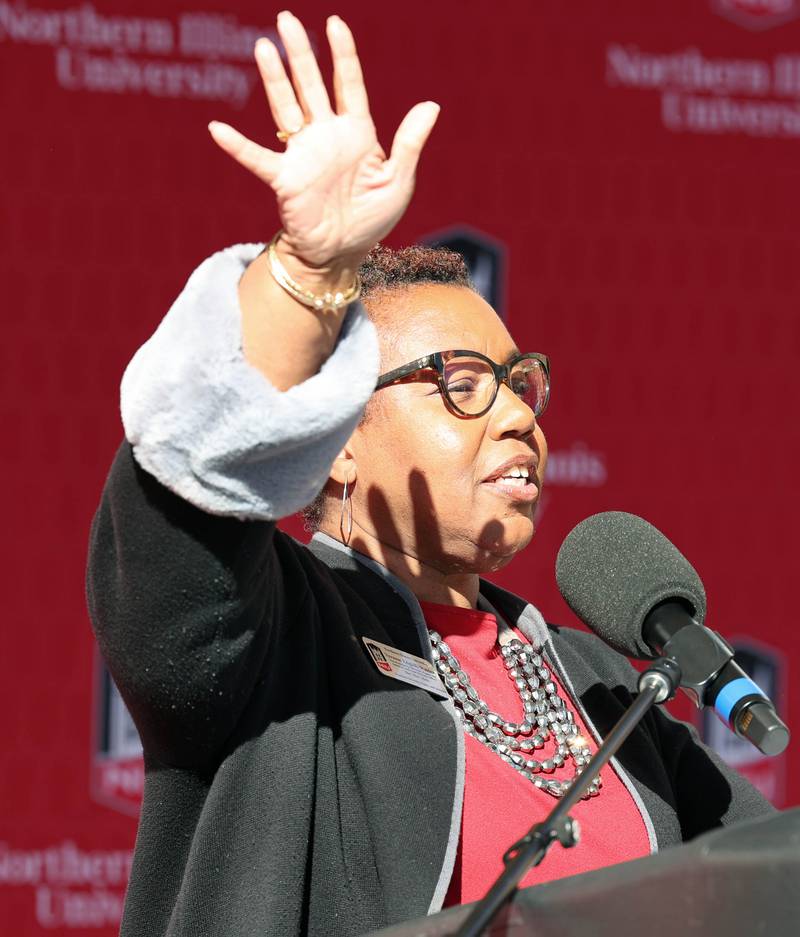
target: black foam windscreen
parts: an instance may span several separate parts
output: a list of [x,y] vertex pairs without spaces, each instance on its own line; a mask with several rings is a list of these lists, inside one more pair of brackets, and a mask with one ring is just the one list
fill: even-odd
[[638,516],[622,512],[606,512],[591,516],[577,525],[565,539],[559,551],[556,563],[556,578],[563,597],[579,618],[612,647],[628,656],[650,659],[654,656],[642,638],[642,626],[646,616],[660,602],[671,599],[681,599],[689,605],[696,620],[702,624],[706,611],[705,590],[694,568],[668,539],[653,526]]

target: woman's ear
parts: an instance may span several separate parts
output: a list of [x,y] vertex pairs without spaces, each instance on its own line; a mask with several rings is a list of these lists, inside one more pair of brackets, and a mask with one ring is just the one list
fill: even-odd
[[352,533],[353,521],[352,493],[355,486],[357,471],[355,459],[351,450],[346,445],[339,453],[332,465],[329,476],[329,481],[334,483],[334,490],[341,503],[338,532],[343,543],[348,546]]
[[357,467],[354,455],[346,445],[339,453],[333,463],[330,470],[329,477],[340,486],[344,486],[346,482],[351,489],[356,480],[357,474]]

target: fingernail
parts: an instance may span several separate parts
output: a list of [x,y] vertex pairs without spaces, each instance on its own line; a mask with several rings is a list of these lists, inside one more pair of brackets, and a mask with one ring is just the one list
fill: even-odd
[[208,128],[212,135],[219,139],[223,139],[227,138],[230,139],[231,135],[231,129],[227,124],[217,121],[211,121],[208,126]]

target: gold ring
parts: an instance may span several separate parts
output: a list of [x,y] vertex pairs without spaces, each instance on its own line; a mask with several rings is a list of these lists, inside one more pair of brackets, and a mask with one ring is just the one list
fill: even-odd
[[301,125],[301,126],[295,129],[291,130],[281,130],[277,131],[276,135],[279,141],[286,143],[290,137],[298,133],[302,130],[305,125]]

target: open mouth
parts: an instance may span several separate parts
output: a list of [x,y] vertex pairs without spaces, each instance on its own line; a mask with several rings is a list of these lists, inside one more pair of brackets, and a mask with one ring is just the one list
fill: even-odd
[[503,495],[514,500],[529,502],[538,498],[539,490],[534,472],[525,465],[515,465],[503,469],[501,473],[485,480],[483,484],[493,489],[494,493]]

